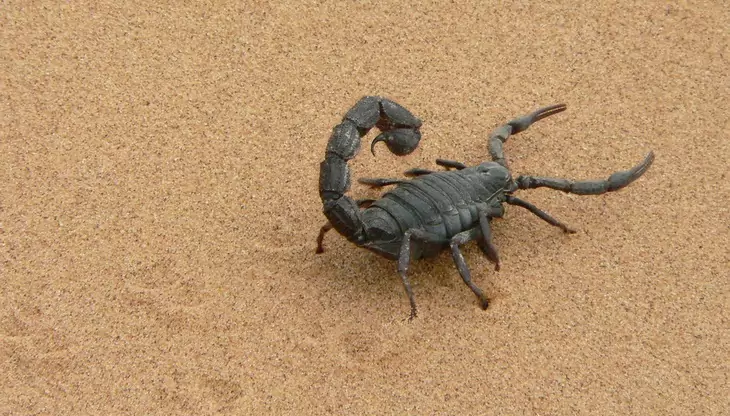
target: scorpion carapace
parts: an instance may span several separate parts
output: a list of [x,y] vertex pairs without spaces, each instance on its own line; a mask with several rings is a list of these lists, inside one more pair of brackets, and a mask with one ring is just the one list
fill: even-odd
[[510,136],[523,131],[537,121],[567,109],[564,104],[551,105],[510,121],[492,131],[488,137],[488,150],[492,160],[472,167],[456,161],[437,159],[435,163],[448,169],[437,171],[415,168],[404,173],[413,179],[360,179],[359,182],[375,187],[396,185],[379,199],[354,200],[345,194],[350,189],[350,175],[347,163],[359,151],[361,139],[375,126],[382,132],[371,143],[371,152],[379,141],[385,142],[390,151],[398,155],[407,155],[417,147],[421,137],[421,121],[402,106],[384,97],[366,96],[357,102],[334,129],[328,143],[325,158],[320,167],[319,189],[325,215],[329,221],[322,227],[317,240],[317,253],[323,252],[322,242],[326,232],[333,228],[350,241],[390,259],[397,260],[398,270],[411,305],[410,320],[417,315],[415,299],[407,274],[411,260],[433,256],[448,247],[462,279],[477,297],[483,310],[488,307],[488,299],[473,281],[459,246],[474,240],[497,271],[500,266],[498,252],[492,241],[490,219],[504,215],[504,203],[523,207],[548,223],[570,234],[574,231],[534,205],[513,195],[516,190],[544,187],[582,195],[596,195],[621,189],[640,177],[654,161],[654,154],[650,151],[641,163],[630,169],[614,173],[604,180],[573,181],[565,179],[521,175],[513,179],[502,147]]

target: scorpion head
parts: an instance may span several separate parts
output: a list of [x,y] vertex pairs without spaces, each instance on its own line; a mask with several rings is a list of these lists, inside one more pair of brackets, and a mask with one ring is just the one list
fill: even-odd
[[509,193],[513,192],[517,188],[508,169],[496,162],[485,162],[478,165],[475,169],[482,185],[496,192],[499,190]]

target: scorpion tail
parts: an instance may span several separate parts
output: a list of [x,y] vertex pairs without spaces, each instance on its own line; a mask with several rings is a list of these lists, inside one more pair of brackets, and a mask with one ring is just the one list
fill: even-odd
[[360,148],[361,139],[375,126],[382,132],[372,141],[371,152],[377,142],[385,142],[390,151],[398,155],[407,155],[417,147],[421,137],[419,129],[422,122],[405,108],[390,100],[376,96],[364,96],[346,114],[341,123],[335,126],[327,146],[325,158],[320,167],[319,191],[323,204],[323,211],[333,228],[349,240],[357,244],[365,243],[366,237],[358,203],[345,194],[350,189],[350,174],[347,162],[356,156]]

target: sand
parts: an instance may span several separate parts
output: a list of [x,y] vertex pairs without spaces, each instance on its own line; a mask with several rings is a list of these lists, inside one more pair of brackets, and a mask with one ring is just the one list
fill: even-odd
[[[164,2],[4,2],[0,12],[0,415],[342,414],[565,414],[720,415],[730,409],[729,232],[730,84],[728,54],[730,15],[726,2],[607,1],[571,2],[311,2]],[[423,120],[421,147],[409,156],[395,157],[382,144],[375,157],[364,151],[350,164],[356,177],[398,177],[412,167],[434,168],[437,156],[475,164],[487,159],[486,135],[501,123],[545,105],[564,102],[569,108],[509,140],[506,150],[513,173],[590,179],[633,166],[653,149],[657,160],[646,175],[619,193],[581,197],[544,189],[518,194],[579,231],[567,236],[516,206],[492,226],[503,267],[498,273],[473,243],[463,249],[475,279],[493,301],[485,312],[462,281],[448,253],[414,264],[410,273],[419,307],[419,318],[408,323],[408,302],[393,263],[351,244],[334,231],[325,238],[325,254],[314,254],[316,234],[325,220],[317,190],[319,167],[331,129],[361,96],[380,94],[401,103]],[[356,183],[349,194],[359,199],[379,193]]]

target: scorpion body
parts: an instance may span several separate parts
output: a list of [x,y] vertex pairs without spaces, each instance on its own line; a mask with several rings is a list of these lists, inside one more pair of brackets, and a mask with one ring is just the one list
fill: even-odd
[[412,320],[417,314],[416,303],[407,273],[411,261],[436,255],[448,247],[463,280],[477,297],[483,310],[488,307],[488,299],[472,280],[470,272],[459,247],[474,240],[498,271],[500,267],[498,252],[492,241],[490,220],[504,216],[504,203],[525,208],[550,224],[570,234],[574,231],[535,206],[512,195],[517,190],[544,187],[582,195],[596,195],[621,189],[640,177],[653,162],[654,156],[651,151],[642,162],[631,169],[614,173],[607,180],[575,181],[554,178],[527,176],[511,177],[502,146],[510,136],[525,130],[534,122],[565,110],[566,106],[562,104],[545,107],[500,126],[489,134],[488,147],[492,160],[472,167],[456,161],[437,159],[437,164],[454,170],[436,172],[417,168],[404,173],[414,179],[402,179],[364,178],[358,181],[373,187],[397,185],[378,200],[354,200],[345,194],[350,189],[350,175],[347,162],[357,154],[361,139],[375,126],[382,132],[371,143],[371,152],[377,142],[385,142],[390,151],[397,155],[406,155],[416,149],[421,137],[421,121],[399,104],[382,97],[365,96],[347,112],[341,123],[334,128],[327,147],[325,159],[321,164],[319,185],[324,214],[330,220],[321,229],[318,239],[317,253],[323,252],[322,242],[326,233],[333,228],[350,241],[389,259],[397,260],[399,273],[410,302]]

